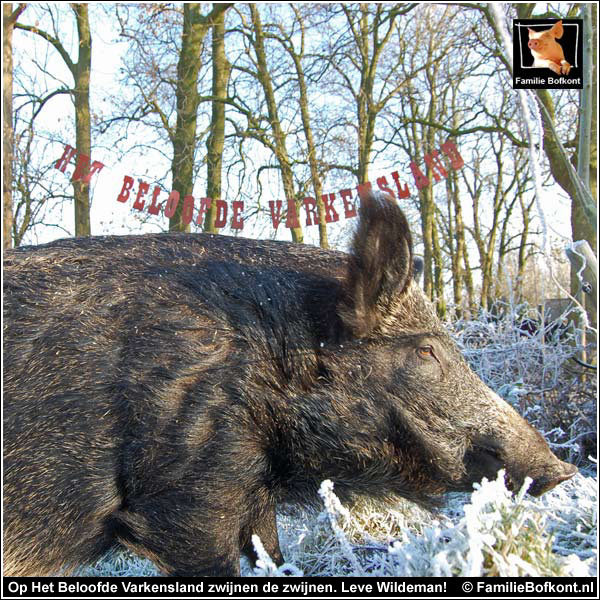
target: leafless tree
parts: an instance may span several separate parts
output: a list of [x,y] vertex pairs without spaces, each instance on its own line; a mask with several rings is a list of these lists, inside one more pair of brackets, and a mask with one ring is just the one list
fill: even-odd
[[[71,10],[76,21],[77,39],[77,63],[69,53],[60,38],[60,24],[65,15],[57,12],[58,8],[49,4],[45,9],[49,16],[53,26],[53,30],[43,30],[39,26],[18,22],[14,26],[24,31],[37,35],[49,43],[59,55],[70,72],[73,79],[73,86],[67,90],[60,88],[52,92],[51,95],[59,94],[68,92],[72,97],[74,105],[76,148],[78,153],[90,157],[91,153],[90,82],[91,71],[92,39],[88,15],[88,4],[71,4]],[[80,236],[91,235],[89,184],[81,180],[73,181],[75,222],[75,235]],[[46,97],[39,102],[44,103],[50,98]]]

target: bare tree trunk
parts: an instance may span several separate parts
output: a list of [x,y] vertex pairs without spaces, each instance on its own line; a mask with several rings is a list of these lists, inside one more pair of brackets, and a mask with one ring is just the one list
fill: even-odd
[[[90,106],[90,81],[92,42],[89,24],[87,4],[74,4],[73,9],[76,15],[79,44],[78,62],[74,65],[73,74],[75,86],[74,91],[76,146],[78,153],[91,157],[91,129]],[[89,184],[77,180],[73,184],[74,190],[74,200],[75,236],[91,236]]]
[[324,248],[328,248],[327,225],[324,204],[322,200],[322,184],[317,161],[317,151],[313,136],[309,108],[309,98],[304,70],[302,63],[302,58],[304,51],[304,39],[305,33],[303,20],[298,10],[294,8],[296,18],[300,25],[302,34],[301,43],[301,54],[294,52],[290,44],[285,46],[293,60],[298,80],[299,98],[299,102],[304,133],[306,138],[308,154],[308,160],[319,220],[319,238],[320,246]]
[[519,294],[518,297],[518,301],[522,302],[522,283],[525,277],[525,270],[527,262],[527,249],[531,220],[531,211],[535,200],[531,200],[529,204],[525,205],[523,197],[521,193],[519,193],[519,200],[521,204],[521,209],[523,226],[519,245],[517,269],[517,279],[518,283],[517,288]]
[[[227,88],[231,67],[226,57],[224,36],[225,32],[225,12],[221,13],[215,17],[212,29],[212,113],[209,136],[207,142],[207,197],[216,199],[221,197],[221,185],[223,156],[225,133],[225,101],[227,97]],[[205,216],[204,231],[215,233],[216,205],[214,201]]]
[[[297,211],[299,207],[299,199],[295,196],[293,176],[290,158],[286,146],[286,137],[280,122],[272,79],[268,70],[264,41],[264,35],[259,12],[255,5],[250,5],[251,14],[254,33],[254,48],[256,53],[258,78],[265,94],[269,119],[274,139],[276,157],[279,165],[285,195],[287,200],[295,200]],[[290,227],[293,241],[299,243],[303,243],[303,234],[301,225],[298,220],[299,227]]]
[[474,287],[468,251],[467,253],[466,248],[463,255],[464,263],[464,274],[465,286],[467,293],[467,297],[470,315],[475,315],[477,311],[477,303],[475,297]]
[[[446,314],[446,304],[444,296],[443,273],[443,262],[436,219],[436,206],[435,204],[433,182],[423,190],[426,201],[426,208],[428,216],[428,221],[431,232],[431,255],[433,271],[433,282],[431,299],[435,302],[438,315],[440,318],[444,318]],[[430,89],[430,101],[428,115],[429,120],[433,120],[435,115],[437,102],[437,97],[434,89]],[[427,151],[432,151],[435,146],[435,131],[431,128],[426,131],[425,137],[425,141]],[[433,181],[432,173],[431,169],[427,169],[427,174],[431,182]]]
[[453,289],[453,298],[457,317],[464,317],[464,301],[465,271],[464,256],[466,249],[465,232],[460,198],[456,171],[451,171],[446,181],[448,209],[449,215],[449,234],[451,238],[450,243],[453,244],[453,252],[451,252]]
[[432,219],[432,251],[434,263],[434,299],[436,306],[437,313],[440,318],[445,318],[447,310],[447,307],[444,295],[443,272],[443,263],[437,224],[435,218]]
[[198,100],[198,76],[201,65],[200,59],[203,40],[207,32],[207,27],[201,19],[200,4],[196,3],[185,3],[183,6],[184,12],[181,50],[177,67],[176,104],[177,111],[176,128],[173,139],[173,154],[171,170],[172,174],[172,190],[179,193],[179,201],[174,213],[169,219],[169,231],[190,231],[190,224],[185,224],[182,219],[184,196],[192,193],[194,177],[194,157],[196,145],[196,132]]
[[504,170],[502,162],[502,156],[503,142],[501,142],[499,150],[493,149],[496,155],[497,171],[495,182],[494,195],[489,233],[486,239],[483,233],[479,216],[479,206],[474,205],[473,212],[475,239],[479,252],[482,278],[480,302],[481,306],[489,310],[493,302],[494,278],[494,257],[500,221],[500,212],[505,200],[504,181]]
[[176,102],[177,112],[176,128],[172,138],[173,149],[172,170],[172,190],[179,193],[179,199],[173,215],[169,217],[169,231],[190,231],[190,224],[183,221],[184,196],[192,194],[194,178],[194,159],[196,144],[197,111],[200,99],[198,92],[198,78],[201,65],[201,54],[203,41],[215,19],[229,8],[232,4],[215,4],[211,12],[206,17],[201,14],[201,3],[183,3],[184,12],[181,48],[177,68]]
[[[371,90],[372,93],[372,79],[369,75],[369,66],[364,59],[361,70],[360,93],[357,98],[358,142],[358,179],[359,183],[365,183],[368,179],[368,168],[371,148],[368,143],[368,95]],[[356,40],[359,50],[361,58],[366,59],[369,55],[368,11],[367,4],[360,4],[360,10],[361,14],[359,20],[359,35]]]
[[497,272],[495,278],[495,290],[494,295],[497,299],[508,287],[508,279],[505,273],[505,262],[510,249],[510,243],[512,238],[509,234],[509,226],[514,208],[520,198],[520,193],[516,193],[508,203],[507,208],[502,218],[502,224],[500,232],[498,247]]
[[420,209],[424,250],[424,264],[423,283],[424,291],[428,298],[434,300],[433,245],[433,233],[434,211],[431,185],[419,191]]
[[14,154],[13,107],[12,97],[13,91],[13,62],[12,39],[15,22],[25,8],[26,4],[22,4],[13,12],[11,3],[5,3],[3,7],[3,146],[3,248],[12,248],[13,208],[12,197],[13,175],[12,163]]
[[317,206],[317,212],[319,220],[319,243],[322,248],[329,248],[326,218],[324,204],[322,200],[322,184],[318,168],[316,153],[316,146],[313,138],[308,107],[308,96],[303,74],[299,79],[300,95],[300,105],[304,131],[306,136],[308,151],[308,159],[311,175],[311,179],[315,195],[315,199]]

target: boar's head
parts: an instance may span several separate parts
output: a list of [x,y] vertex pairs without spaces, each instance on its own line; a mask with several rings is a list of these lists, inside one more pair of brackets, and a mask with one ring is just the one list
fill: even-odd
[[334,447],[323,454],[323,443],[317,445],[321,450],[320,464],[327,463],[338,490],[345,487],[373,493],[373,481],[381,482],[383,488],[416,500],[428,501],[438,494],[451,490],[468,490],[484,477],[492,478],[504,467],[508,486],[518,490],[527,476],[533,479],[529,492],[538,496],[571,476],[578,470],[554,456],[542,436],[505,401],[484,384],[470,368],[435,313],[433,306],[415,282],[411,235],[405,216],[394,201],[381,194],[372,194],[362,199],[359,223],[348,262],[348,271],[338,298],[336,312],[343,335],[339,343],[325,347],[323,361],[333,382],[332,397],[327,403],[328,440],[337,439],[350,454],[343,457],[349,465],[342,469]]

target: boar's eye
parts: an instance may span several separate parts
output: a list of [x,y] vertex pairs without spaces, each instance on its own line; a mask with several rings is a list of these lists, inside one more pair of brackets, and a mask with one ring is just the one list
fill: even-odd
[[418,356],[424,359],[428,359],[435,358],[434,352],[432,346],[422,346],[417,349],[417,352]]
[[435,380],[440,381],[444,378],[445,374],[444,366],[442,360],[444,356],[443,351],[443,346],[439,346],[435,343],[431,343],[429,339],[422,339],[418,340],[413,340],[414,344],[404,356],[403,367],[400,371],[403,378],[412,374],[418,377],[424,377],[429,381]]

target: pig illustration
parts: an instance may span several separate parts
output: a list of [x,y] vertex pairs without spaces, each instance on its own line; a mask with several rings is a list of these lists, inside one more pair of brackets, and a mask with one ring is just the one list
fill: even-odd
[[558,74],[568,75],[572,66],[565,59],[563,48],[556,40],[562,38],[564,30],[562,21],[557,21],[550,29],[539,31],[535,31],[528,27],[529,37],[528,46],[534,58],[533,66],[539,68],[548,68]]
[[281,242],[247,240],[200,234],[168,234],[70,239],[4,252],[4,575],[49,575],[73,570],[120,544],[149,558],[167,575],[238,575],[242,553],[254,558],[251,536],[257,534],[274,560],[282,561],[275,523],[277,504],[314,501],[321,481],[331,479],[343,500],[355,493],[383,497],[395,494],[424,504],[449,490],[471,490],[472,484],[504,467],[508,484],[517,489],[528,475],[534,480],[529,492],[538,496],[576,473],[576,468],[557,459],[539,433],[473,374],[414,279],[411,234],[404,214],[392,199],[377,193],[363,198],[350,254]]

